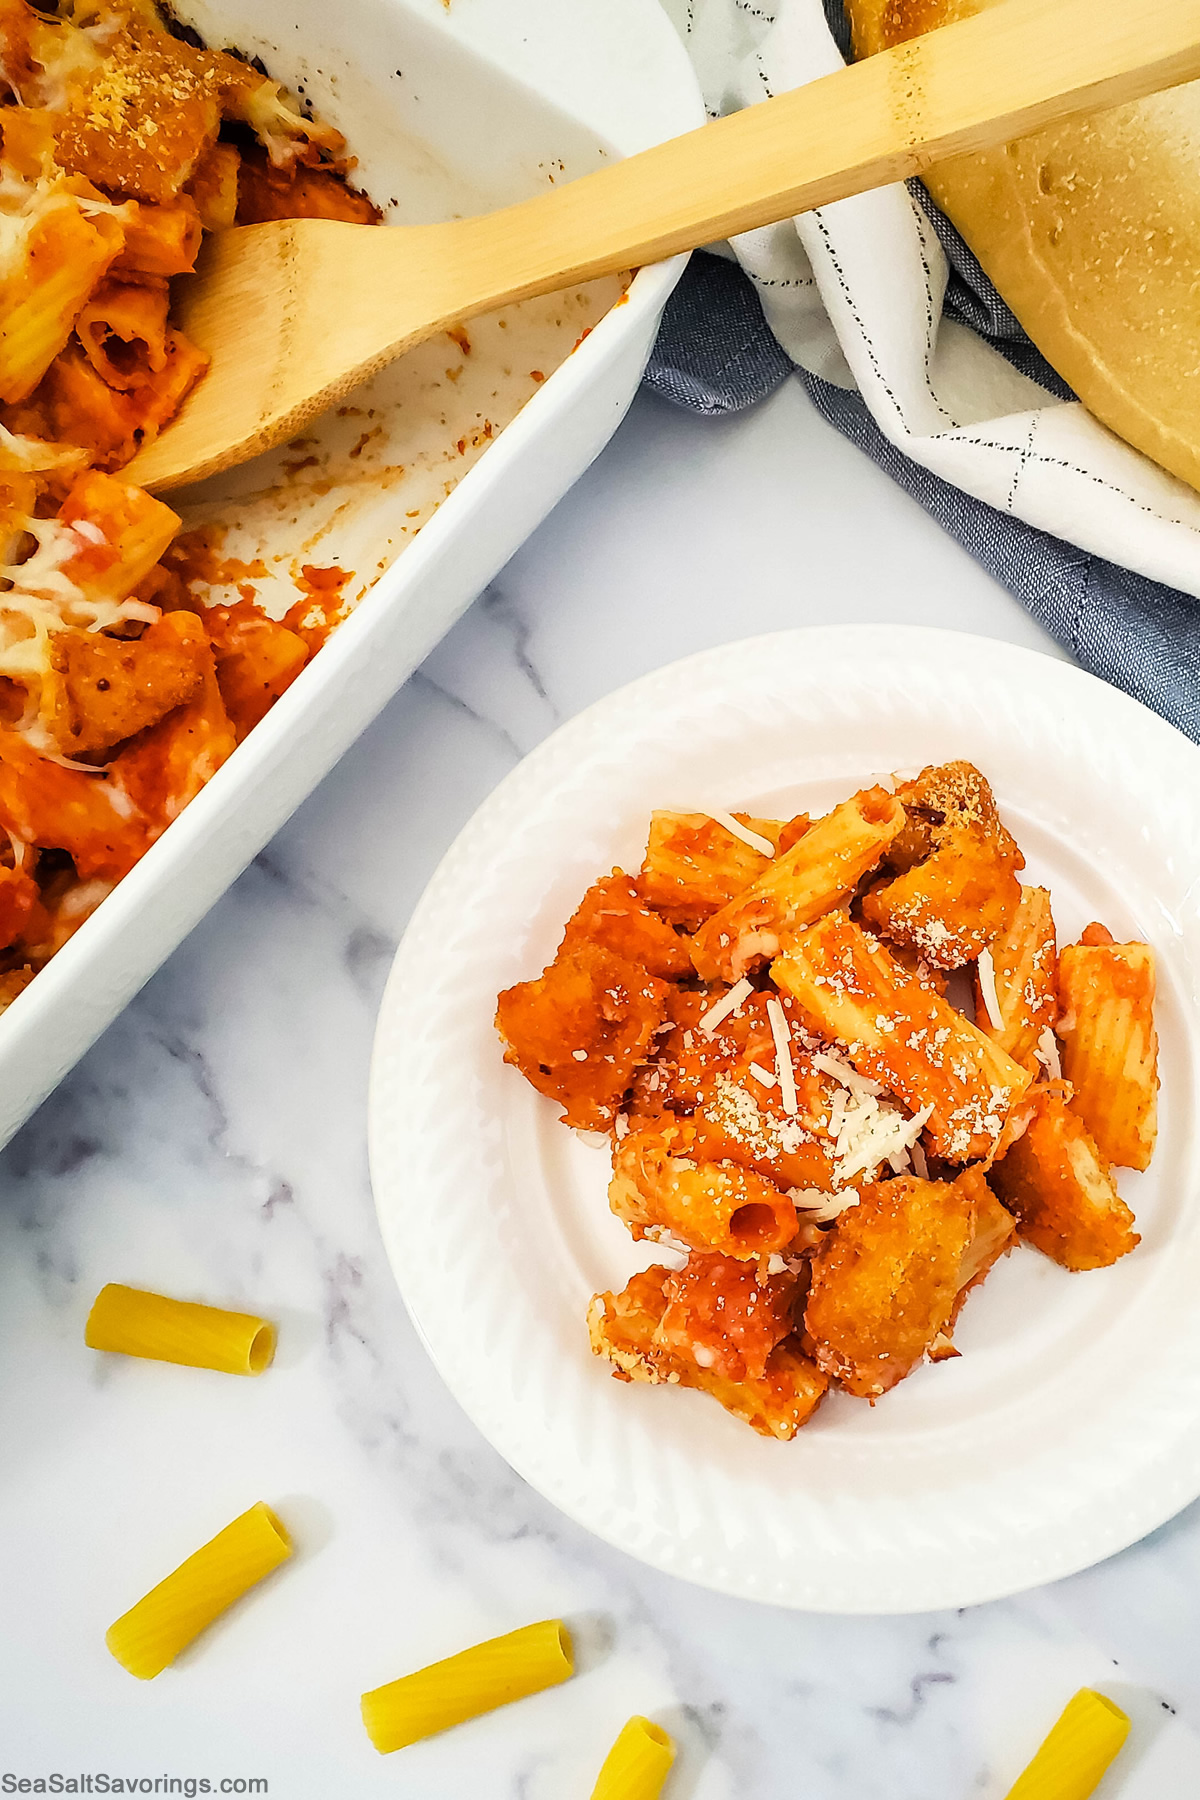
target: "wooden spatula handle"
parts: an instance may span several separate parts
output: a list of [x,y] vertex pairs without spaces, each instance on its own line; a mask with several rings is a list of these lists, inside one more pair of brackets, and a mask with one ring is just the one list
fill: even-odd
[[1073,113],[1112,106],[1200,76],[1200,0],[1008,0],[1002,4],[779,96],[525,203],[476,220],[481,301],[493,305],[657,260],[914,174],[949,156],[1006,141]]

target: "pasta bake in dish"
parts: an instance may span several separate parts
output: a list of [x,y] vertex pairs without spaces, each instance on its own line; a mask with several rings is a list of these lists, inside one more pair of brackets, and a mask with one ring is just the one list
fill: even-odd
[[177,514],[118,475],[123,465],[171,419],[206,368],[206,356],[172,323],[170,280],[193,269],[204,231],[285,216],[326,216],[366,223],[379,219],[372,202],[349,186],[342,136],[304,113],[260,68],[231,51],[211,50],[145,0],[59,0],[58,6],[0,0],[0,820],[0,1007],[11,1000],[187,804],[294,678],[323,638],[338,608],[337,571],[312,571],[312,590],[279,622],[247,596],[231,605],[206,606],[196,596]]
[[564,1123],[611,1138],[610,1208],[635,1237],[670,1245],[673,1261],[637,1272],[622,1291],[595,1295],[588,1318],[592,1346],[620,1379],[700,1388],[762,1434],[788,1439],[812,1416],[831,1384],[873,1403],[922,1363],[955,1357],[954,1327],[967,1297],[1020,1237],[1071,1271],[1107,1267],[1139,1244],[1132,1213],[1115,1186],[1113,1167],[1146,1168],[1155,1145],[1157,1086],[1153,953],[1145,943],[1119,943],[1097,922],[1059,953],[1048,890],[1019,883],[1024,860],[980,771],[961,761],[881,780],[816,820],[656,812],[639,872],[612,871],[586,892],[548,969],[500,994],[497,1021],[506,1060],[563,1110]]

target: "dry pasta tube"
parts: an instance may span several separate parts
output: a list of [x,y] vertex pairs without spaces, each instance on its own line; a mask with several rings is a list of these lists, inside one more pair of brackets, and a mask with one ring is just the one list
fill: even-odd
[[547,1620],[488,1641],[363,1695],[361,1705],[364,1725],[376,1750],[386,1754],[570,1678],[574,1669],[571,1637],[561,1620]]
[[1122,1747],[1131,1727],[1127,1715],[1105,1696],[1094,1690],[1082,1689],[1072,1698],[1031,1762],[1011,1790],[1006,1800],[1088,1800]]
[[592,1800],[657,1800],[675,1758],[675,1747],[669,1733],[643,1716],[634,1716],[624,1726],[613,1745],[601,1769],[592,1794]]
[[85,1326],[85,1341],[91,1348],[247,1376],[259,1374],[272,1362],[277,1337],[273,1323],[258,1317],[183,1301],[117,1284],[108,1284],[98,1295]]
[[142,1679],[151,1679],[174,1661],[178,1654],[246,1592],[292,1554],[291,1540],[284,1526],[265,1504],[259,1501],[185,1561],[108,1629],[105,1643],[114,1657],[128,1672]]

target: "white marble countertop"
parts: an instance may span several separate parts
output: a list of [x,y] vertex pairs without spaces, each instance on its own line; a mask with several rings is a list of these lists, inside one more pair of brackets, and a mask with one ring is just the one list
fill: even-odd
[[[365,1090],[374,1014],[394,946],[435,862],[494,783],[557,722],[636,675],[694,649],[789,625],[847,620],[921,621],[1052,649],[1028,616],[880,474],[823,425],[794,385],[752,415],[719,423],[691,420],[643,397],[609,450],[293,820],[3,1155],[0,1194],[0,1782],[106,1775],[185,1795],[188,1779],[263,1781],[274,1800],[401,1794],[414,1800],[585,1800],[612,1735],[632,1711],[664,1721],[682,1746],[668,1800],[998,1800],[1075,1688],[1100,1683],[1135,1715],[1135,1735],[1108,1800],[1183,1800],[1200,1789],[1200,1505],[1117,1560],[1047,1590],[957,1614],[874,1620],[793,1615],[711,1595],[649,1571],[591,1539],[529,1491],[460,1415],[409,1327],[379,1244],[365,1165]],[[359,1692],[483,1637],[560,1613],[577,1627],[582,1678],[388,1760],[375,1755],[358,1721]],[[259,1497],[276,1506],[296,1532],[300,1555],[153,1684],[134,1682],[104,1651],[105,1626],[186,1554]],[[109,1279],[261,1310],[283,1322],[277,1365],[259,1382],[94,1355],[81,1335],[91,1297]]]

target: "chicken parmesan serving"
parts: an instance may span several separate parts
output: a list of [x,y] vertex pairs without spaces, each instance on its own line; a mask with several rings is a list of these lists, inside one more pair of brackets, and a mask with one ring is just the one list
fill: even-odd
[[544,973],[501,993],[496,1021],[507,1061],[560,1108],[564,1123],[611,1141],[610,1208],[634,1236],[668,1246],[671,1259],[592,1299],[588,1320],[592,1347],[619,1379],[699,1388],[762,1434],[791,1439],[833,1385],[873,1403],[920,1365],[955,1357],[954,1328],[967,1297],[1020,1238],[1070,1271],[1098,1270],[1132,1251],[1140,1240],[1113,1169],[1146,1169],[1154,1148],[1158,1083],[1153,951],[1090,923],[1077,943],[1058,949],[1049,891],[1018,880],[1025,861],[980,771],[957,762],[882,779],[818,818],[766,819],[743,813],[654,813],[640,870],[614,870],[587,890]]
[[304,666],[337,614],[339,571],[316,571],[290,614],[276,621],[246,592],[235,604],[205,605],[178,515],[118,473],[173,416],[205,371],[207,357],[172,321],[171,280],[193,269],[204,232],[261,220],[314,215],[371,223],[380,215],[346,180],[352,166],[339,133],[309,116],[258,66],[233,51],[209,49],[148,0],[60,0],[57,6],[0,0],[0,844],[0,1005],[8,1004],[206,782]]

